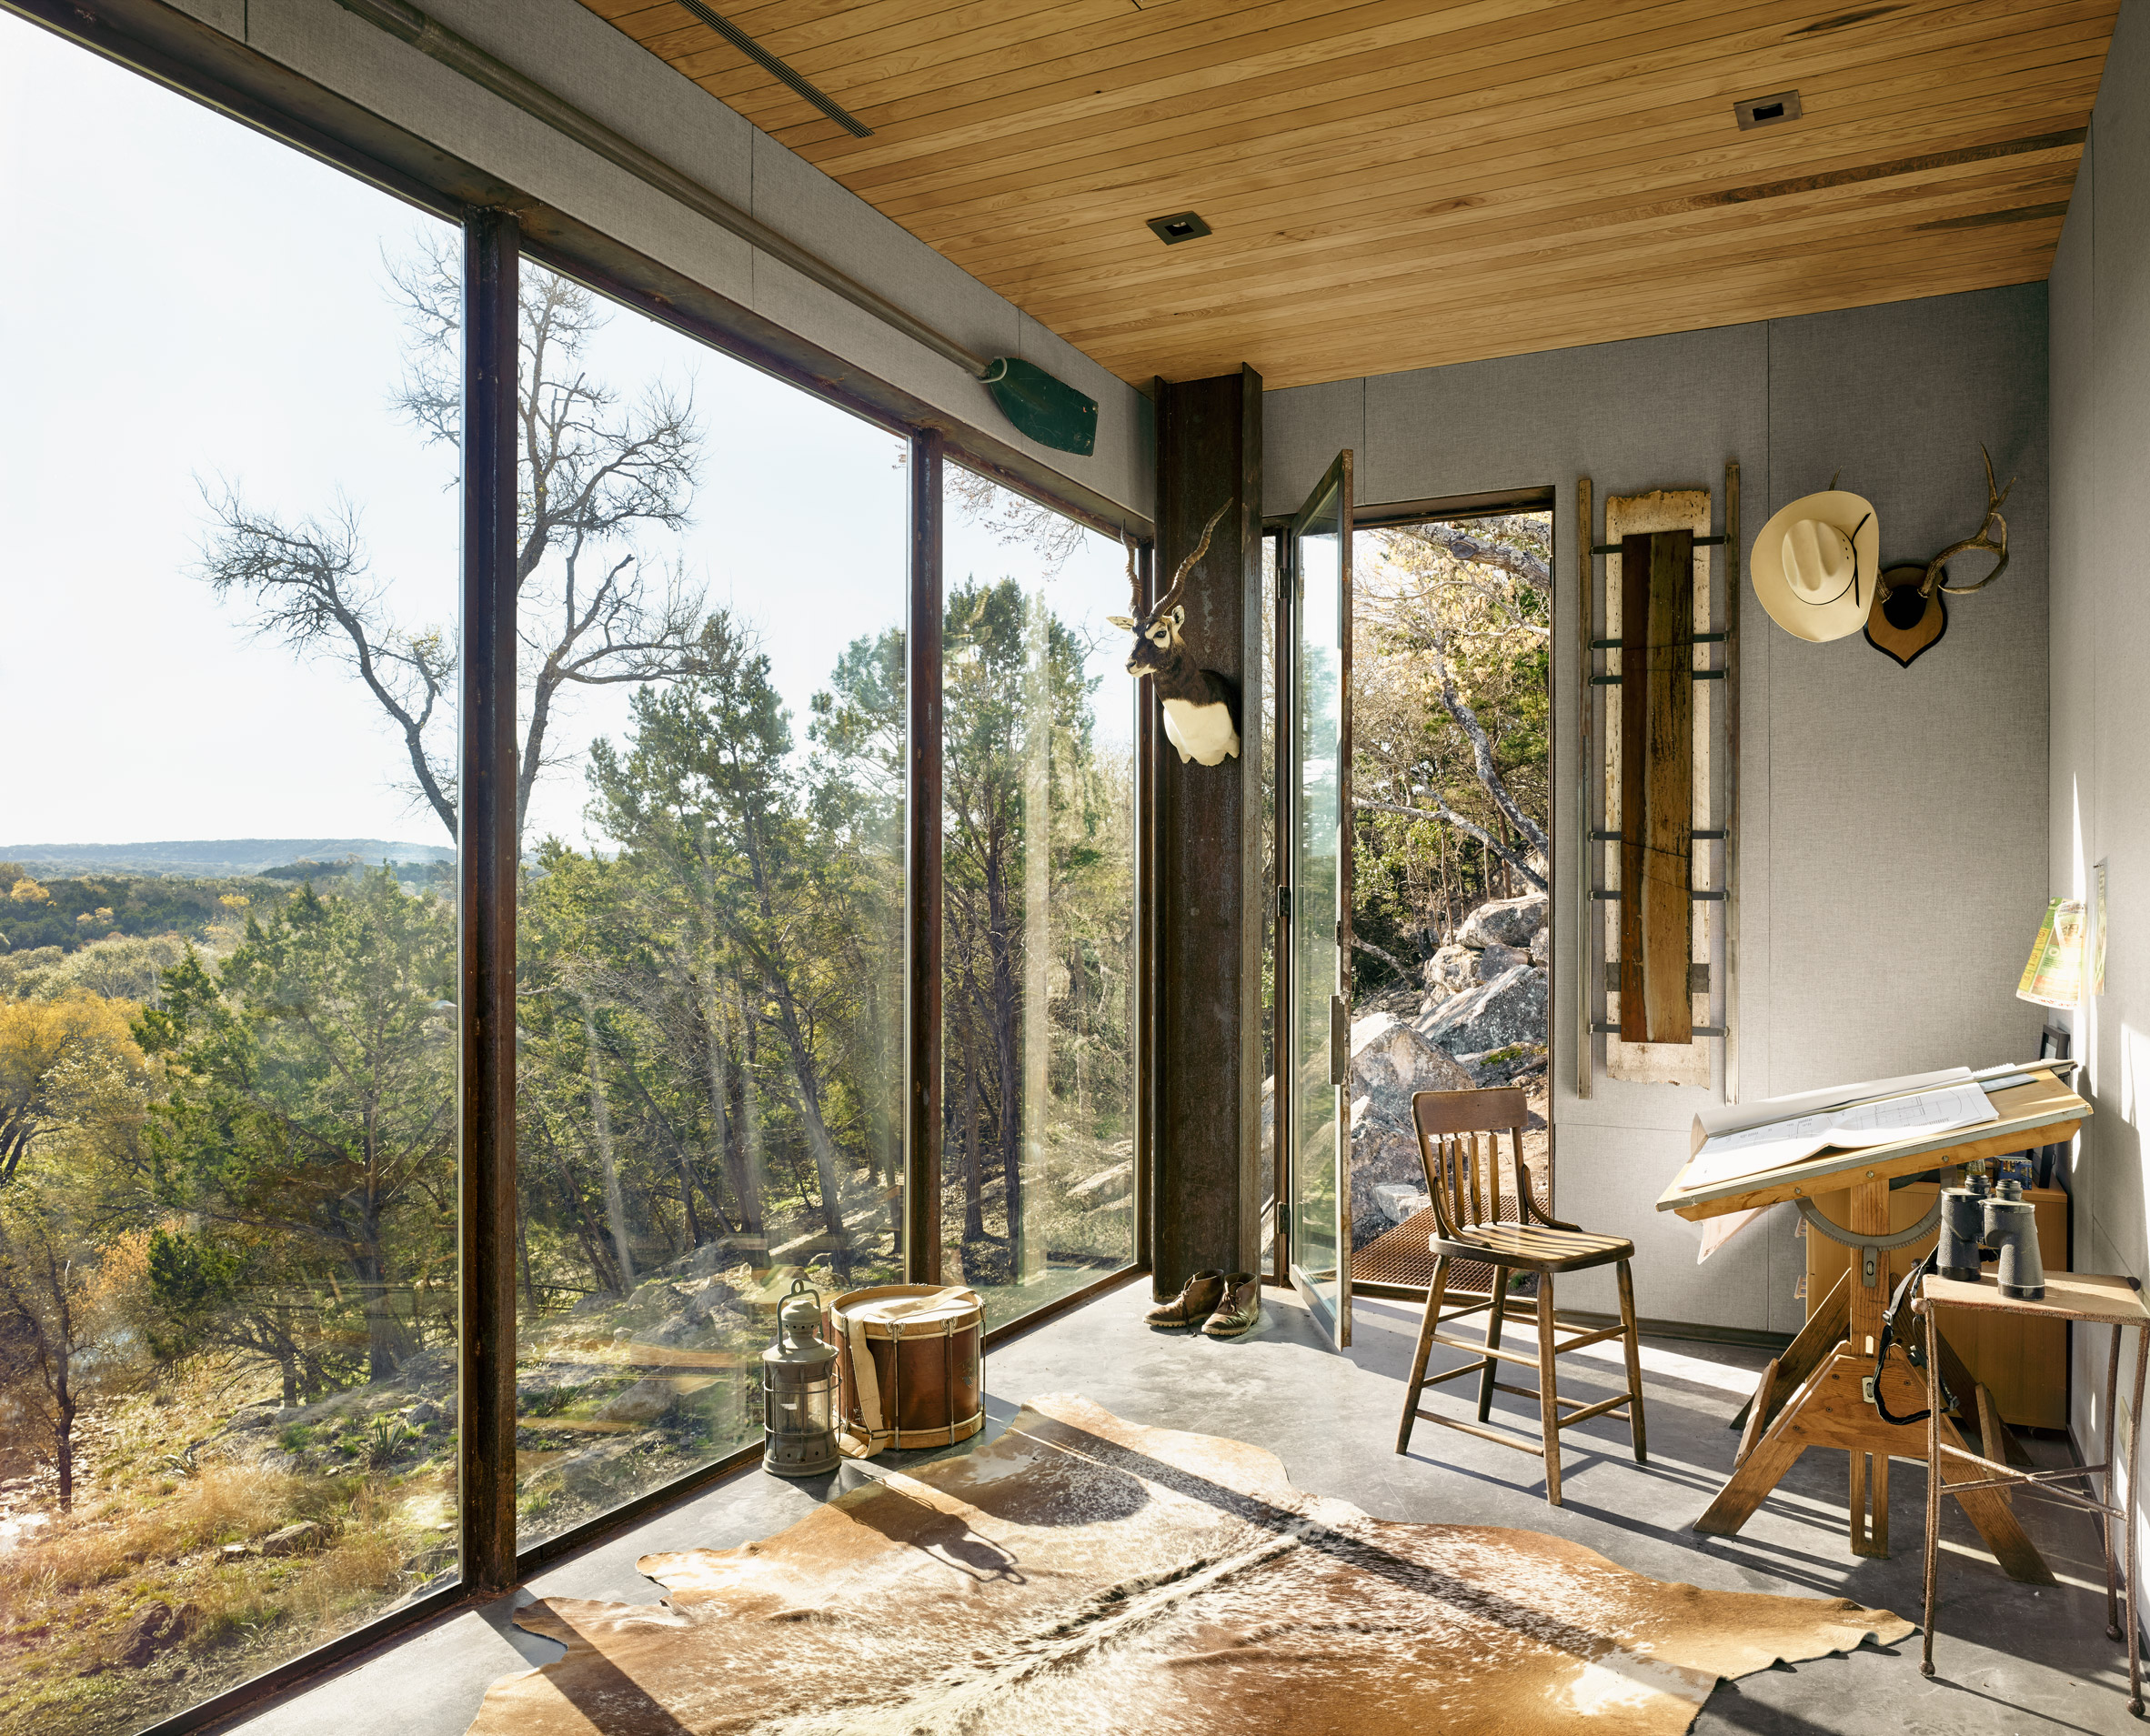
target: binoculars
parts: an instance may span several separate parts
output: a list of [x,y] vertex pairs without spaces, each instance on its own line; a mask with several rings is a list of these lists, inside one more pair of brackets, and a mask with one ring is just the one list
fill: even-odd
[[2038,1247],[2034,1205],[2023,1199],[2021,1184],[2011,1178],[1994,1184],[1974,1166],[1963,1186],[1942,1189],[1937,1268],[1942,1277],[1969,1282],[1980,1280],[1982,1259],[1997,1256],[1999,1289],[2005,1297],[2026,1300],[2043,1299],[2045,1292],[2045,1274]]

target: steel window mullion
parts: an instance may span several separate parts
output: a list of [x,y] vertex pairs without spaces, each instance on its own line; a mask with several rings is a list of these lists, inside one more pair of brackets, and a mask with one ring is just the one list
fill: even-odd
[[501,1592],[517,1580],[515,1364],[517,800],[517,670],[516,593],[518,223],[512,213],[482,209],[466,216],[463,379],[458,908],[460,1402],[457,1434],[461,1575],[467,1591]]

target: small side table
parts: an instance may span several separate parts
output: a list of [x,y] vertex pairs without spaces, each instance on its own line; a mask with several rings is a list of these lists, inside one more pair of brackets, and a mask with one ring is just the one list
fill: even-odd
[[[2131,1712],[2144,1715],[2136,1608],[2135,1461],[2143,1415],[2145,1372],[2150,1370],[2150,1310],[2145,1307],[2140,1282],[2133,1278],[2048,1271],[2045,1298],[2034,1301],[2005,1297],[1990,1272],[1975,1283],[1927,1275],[1915,1310],[1925,1317],[1927,1370],[1940,1368],[1937,1315],[1944,1308],[2024,1315],[2043,1320],[2112,1326],[2105,1420],[2109,1449],[2116,1425],[2122,1330],[2133,1326],[2137,1334],[2125,1507],[2112,1502],[2112,1457],[2098,1464],[2039,1471],[2018,1470],[1943,1439],[1939,1404],[1931,1405],[1928,1420],[1927,1520],[1924,1548],[1924,1631],[1922,1672],[1932,1674],[1942,1497],[2034,1485],[2055,1500],[2099,1515],[2106,1570],[2109,1637],[2123,1637],[2113,1532],[2115,1522],[2125,1527],[2125,1636],[2128,1651]],[[1974,1479],[1943,1485],[1943,1454],[1969,1462]],[[2063,1480],[2105,1478],[2097,1495],[2058,1486]]]

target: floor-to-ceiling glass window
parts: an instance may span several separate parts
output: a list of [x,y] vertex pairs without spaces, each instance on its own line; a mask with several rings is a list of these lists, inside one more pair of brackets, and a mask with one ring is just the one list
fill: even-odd
[[905,442],[527,260],[522,275],[521,406],[534,437],[522,462],[520,1064],[518,1078],[518,1540],[525,1548],[759,1439],[757,1356],[770,1339],[774,1300],[800,1275],[823,1292],[902,1279],[903,816],[908,508]]
[[951,464],[947,479],[944,649],[943,1274],[983,1296],[989,1325],[1012,1319],[1134,1260],[1134,1038],[1133,682],[1124,668],[1130,640],[1109,618],[1130,610],[1127,550],[1109,539]]
[[0,328],[7,385],[1,424],[0,723],[10,747],[0,818],[0,1728],[75,1736],[138,1729],[364,1623],[455,1576],[457,1243],[453,826],[457,637],[457,395],[433,385],[459,291],[457,233],[439,221],[11,17],[0,16]]

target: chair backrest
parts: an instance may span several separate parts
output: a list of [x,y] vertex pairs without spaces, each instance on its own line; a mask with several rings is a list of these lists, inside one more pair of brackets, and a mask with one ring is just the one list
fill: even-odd
[[1529,1114],[1524,1092],[1516,1087],[1469,1090],[1417,1092],[1412,1105],[1426,1186],[1442,1234],[1452,1237],[1459,1229],[1501,1221],[1502,1202],[1499,1177],[1499,1135],[1509,1133],[1517,1220],[1526,1222],[1542,1215],[1530,1188],[1530,1172],[1522,1156],[1522,1139]]

